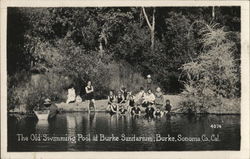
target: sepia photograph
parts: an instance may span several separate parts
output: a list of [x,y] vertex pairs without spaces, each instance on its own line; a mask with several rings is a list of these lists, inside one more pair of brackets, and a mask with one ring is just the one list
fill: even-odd
[[241,5],[175,6],[114,6],[87,6],[73,7],[69,6],[47,7],[8,6],[6,12],[6,107],[2,107],[6,113],[6,128],[7,152],[138,152],[163,152],[172,151],[177,152],[222,151],[226,153],[232,151],[238,152],[242,150],[242,91],[243,87],[242,78],[242,11]]

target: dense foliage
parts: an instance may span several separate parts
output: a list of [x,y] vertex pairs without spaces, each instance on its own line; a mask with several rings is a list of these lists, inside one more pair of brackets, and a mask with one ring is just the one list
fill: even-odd
[[[212,73],[218,75],[213,78],[221,78],[220,75],[226,80],[221,83],[215,83],[216,87],[214,91],[224,97],[231,97],[239,92],[240,44],[239,36],[240,28],[240,7],[215,7],[215,17],[212,17],[212,7],[198,7],[194,8],[176,7],[145,8],[145,12],[149,21],[155,21],[154,36],[154,46],[152,51],[152,32],[147,23],[145,15],[141,7],[104,7],[102,8],[8,8],[8,44],[7,48],[8,96],[9,105],[27,104],[27,102],[13,99],[17,97],[19,92],[35,88],[44,92],[43,99],[46,96],[54,96],[57,100],[66,98],[61,96],[48,93],[49,90],[55,94],[59,94],[66,91],[69,84],[65,84],[62,82],[73,83],[77,91],[77,94],[84,95],[84,87],[87,81],[91,80],[95,86],[97,98],[104,98],[110,89],[118,89],[123,86],[135,91],[144,83],[144,77],[148,74],[152,74],[154,84],[160,86],[167,93],[180,93],[183,89],[187,90],[187,85],[182,83],[179,79],[190,82],[189,76],[180,76],[183,72],[180,68],[184,68],[184,71],[203,73],[190,67],[192,62],[205,61],[213,63],[216,56],[223,55],[222,57],[228,58],[226,69],[229,69],[228,74],[224,75],[225,69],[221,69],[222,74]],[[230,42],[220,42],[216,48],[211,45],[204,42],[213,41],[215,37],[211,38],[208,33],[201,32],[204,26],[197,23],[195,21],[202,21],[208,25],[211,21],[218,23],[219,27],[224,27],[224,30],[220,29],[220,33],[228,32],[226,39],[230,40]],[[45,75],[40,80],[41,86],[46,85],[43,80],[47,80],[51,84],[56,86],[44,89],[31,85],[32,81],[32,76],[36,73]],[[210,69],[210,65],[203,65],[203,69]],[[230,52],[233,44],[235,51]],[[17,81],[17,77],[22,77],[21,80]],[[227,77],[233,80],[234,81],[227,81]],[[34,100],[41,97],[33,96]],[[208,80],[204,76],[201,80]],[[66,81],[58,79],[64,79],[67,77]],[[226,89],[230,90],[229,95]],[[207,55],[211,59],[206,59]],[[53,75],[49,78],[48,74]],[[217,33],[216,29],[213,33]],[[235,71],[231,71],[234,67]]]
[[224,31],[223,28],[217,28],[216,25],[206,25],[201,31],[203,35],[201,39],[203,44],[203,48],[200,54],[195,60],[185,64],[182,67],[183,72],[187,77],[185,84],[185,89],[182,93],[187,97],[189,104],[186,103],[186,105],[190,106],[193,111],[197,112],[196,108],[197,109],[206,111],[209,107],[214,106],[221,106],[223,98],[235,98],[239,96],[239,82],[239,73],[236,65],[237,63],[233,56],[233,55],[237,50],[235,43],[231,41],[228,37],[229,33]]

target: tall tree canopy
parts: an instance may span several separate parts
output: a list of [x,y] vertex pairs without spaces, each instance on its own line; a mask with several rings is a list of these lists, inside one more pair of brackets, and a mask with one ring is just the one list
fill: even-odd
[[[198,24],[194,24],[195,21],[203,21],[207,23],[216,22],[230,32],[230,39],[237,43],[238,50],[234,54],[235,59],[239,60],[240,55],[239,51],[240,47],[239,39],[240,25],[240,7],[158,7],[154,8],[140,7],[103,7],[101,8],[8,8],[8,42],[7,51],[8,75],[12,76],[22,70],[31,71],[44,72],[48,71],[72,76],[81,82],[85,82],[89,79],[99,81],[101,87],[102,81],[107,81],[110,77],[110,63],[114,63],[113,67],[119,67],[118,63],[126,66],[142,76],[150,73],[154,78],[155,82],[167,92],[172,93],[180,92],[184,85],[178,79],[181,74],[180,67],[184,64],[196,59],[203,46],[200,40],[202,34],[198,31],[203,27]],[[126,78],[126,74],[121,78]]]

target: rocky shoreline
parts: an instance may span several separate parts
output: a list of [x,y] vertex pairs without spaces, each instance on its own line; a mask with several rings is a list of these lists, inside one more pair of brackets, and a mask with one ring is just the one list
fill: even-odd
[[[239,99],[237,100],[229,100],[224,102],[226,103],[218,107],[212,107],[207,110],[207,113],[210,114],[240,114],[240,101]],[[67,104],[63,102],[61,103],[55,103],[58,108],[59,111],[62,112],[87,112],[88,105],[88,101],[84,101],[80,103],[73,103]],[[183,98],[179,95],[166,95],[165,94],[164,99],[170,99],[172,106],[173,104],[172,113],[185,113],[180,105],[181,102]],[[103,99],[105,100],[96,100],[96,112],[106,112],[107,103],[107,99]],[[25,112],[24,110],[20,110],[17,108],[13,110],[8,111],[10,112],[9,113],[28,114],[32,114],[32,112]],[[196,113],[199,114],[205,114],[203,113]]]

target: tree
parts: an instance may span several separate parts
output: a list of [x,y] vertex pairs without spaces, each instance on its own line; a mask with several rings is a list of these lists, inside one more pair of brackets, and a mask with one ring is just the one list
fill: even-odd
[[143,13],[144,16],[148,25],[150,31],[151,39],[151,52],[153,55],[154,51],[155,36],[155,14],[156,10],[157,9],[153,8],[152,21],[152,23],[150,23],[150,22],[144,7],[142,7]]
[[[197,59],[203,46],[200,40],[203,34],[199,32],[202,25],[196,23],[192,25],[195,20],[203,21],[207,23],[211,21],[211,7],[153,7],[149,8],[141,7],[88,7],[84,8],[9,8],[8,13],[8,75],[14,76],[15,73],[20,73],[21,69],[29,72],[35,70],[40,73],[48,71],[60,75],[69,75],[74,78],[77,83],[83,83],[92,78],[98,82],[98,78],[103,78],[103,81],[108,78],[109,63],[118,68],[125,66],[117,72],[132,68],[129,73],[118,73],[120,81],[125,81],[129,75],[134,73],[142,77],[149,73],[153,75],[156,83],[166,91],[170,93],[177,93],[183,88],[183,84],[177,80],[181,73],[178,69],[184,64]],[[215,22],[219,22],[228,31],[227,38],[237,43],[237,49],[240,50],[240,7],[217,7]],[[236,59],[240,58],[239,50],[233,54]],[[237,67],[240,71],[240,60],[237,60]],[[181,80],[185,80],[186,76],[182,76]],[[23,26],[16,29],[17,25]],[[104,82],[107,87],[110,84]]]
[[205,110],[212,106],[216,106],[221,105],[223,98],[236,98],[240,88],[239,88],[237,84],[239,80],[236,64],[236,60],[233,55],[237,50],[234,42],[227,38],[228,32],[226,32],[215,24],[213,25],[206,25],[201,31],[203,35],[201,40],[203,44],[203,49],[199,56],[193,61],[188,63],[184,64],[181,69],[185,72],[188,80],[185,83],[185,88],[183,94],[184,95],[195,104],[196,108],[201,107],[205,109]]

